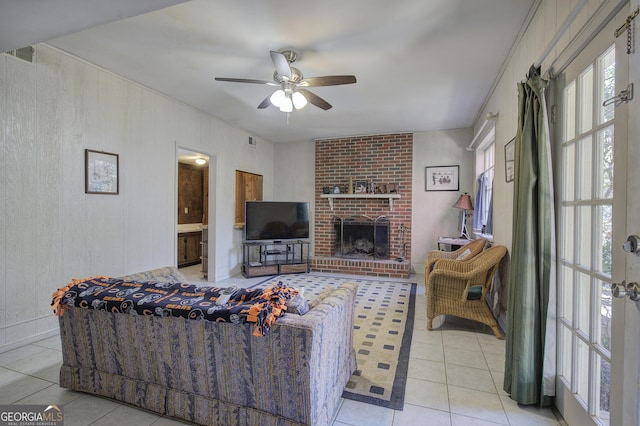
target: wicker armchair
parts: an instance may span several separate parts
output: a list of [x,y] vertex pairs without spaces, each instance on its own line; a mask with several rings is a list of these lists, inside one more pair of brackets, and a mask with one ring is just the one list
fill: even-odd
[[451,252],[447,252],[439,250],[433,250],[428,253],[425,264],[425,283],[428,281],[429,275],[437,261],[443,259],[448,259],[455,260],[467,250],[470,250],[469,254],[465,256],[463,261],[468,261],[483,251],[487,241],[482,238],[474,240],[456,250]]
[[432,320],[439,315],[451,315],[481,322],[491,327],[496,337],[500,339],[504,338],[485,299],[486,294],[490,287],[495,273],[501,260],[506,254],[506,247],[498,245],[484,251],[470,260],[463,262],[446,259],[437,261],[426,282],[427,316],[427,328],[432,331]]

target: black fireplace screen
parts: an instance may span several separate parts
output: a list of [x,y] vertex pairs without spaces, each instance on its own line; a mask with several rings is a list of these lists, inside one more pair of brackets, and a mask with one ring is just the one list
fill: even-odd
[[335,256],[344,258],[369,259],[367,258],[390,259],[389,239],[390,227],[388,218],[382,216],[376,219],[373,219],[366,216],[353,216],[343,219],[334,216],[333,223],[335,238]]

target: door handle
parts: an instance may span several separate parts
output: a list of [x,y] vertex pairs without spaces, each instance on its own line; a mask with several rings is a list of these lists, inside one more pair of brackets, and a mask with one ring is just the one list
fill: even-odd
[[612,283],[611,288],[613,297],[619,298],[623,298],[627,295],[631,300],[636,301],[640,300],[640,284],[634,282],[626,283],[626,281],[622,281],[621,283]]

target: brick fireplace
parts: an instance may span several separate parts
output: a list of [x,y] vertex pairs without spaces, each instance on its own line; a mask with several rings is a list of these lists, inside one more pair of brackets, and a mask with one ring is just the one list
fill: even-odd
[[[342,273],[387,277],[406,278],[410,272],[411,246],[412,163],[413,133],[363,136],[317,140],[315,147],[316,160],[315,169],[315,255],[311,260],[311,269],[315,271]],[[350,177],[353,184],[365,181],[369,190],[367,194],[355,194],[346,198],[323,198],[323,189],[330,188],[331,194],[335,186],[341,187],[341,193],[346,192]],[[357,226],[350,231],[356,233],[345,241],[342,227],[335,224],[351,224],[357,217]],[[374,231],[371,237],[367,237],[363,223],[368,220],[374,223]],[[371,195],[371,186],[387,188]],[[380,230],[380,222],[386,227],[384,236]],[[394,198],[386,197],[393,190]],[[373,248],[376,242],[382,247]]]

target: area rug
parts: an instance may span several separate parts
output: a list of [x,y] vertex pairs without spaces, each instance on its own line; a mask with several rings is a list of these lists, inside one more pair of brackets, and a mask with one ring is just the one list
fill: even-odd
[[308,274],[292,274],[273,277],[254,286],[266,286],[281,281],[289,286],[305,288],[304,297],[311,302],[326,286],[337,286],[345,282],[353,282],[359,285],[355,303],[353,344],[356,351],[357,369],[346,386],[342,396],[349,399],[398,410],[403,409],[414,317],[416,283],[371,280],[355,278],[339,278]]

